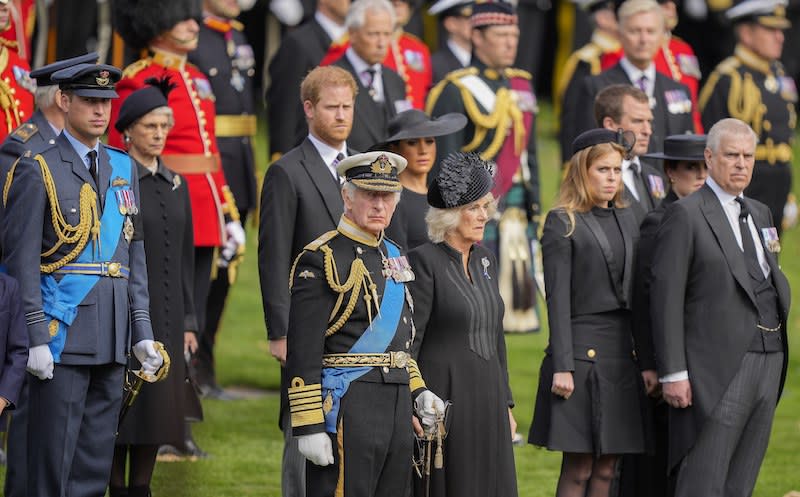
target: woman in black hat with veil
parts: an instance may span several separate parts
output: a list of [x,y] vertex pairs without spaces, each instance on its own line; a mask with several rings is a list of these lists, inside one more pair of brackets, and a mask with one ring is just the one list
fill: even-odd
[[444,115],[437,118],[431,118],[420,110],[412,109],[398,114],[388,123],[388,132],[390,136],[385,143],[371,148],[375,150],[388,150],[404,157],[408,163],[407,168],[398,176],[404,188],[401,199],[396,209],[390,225],[386,230],[386,235],[407,251],[428,241],[424,220],[428,207],[426,197],[428,189],[428,173],[436,162],[436,137],[446,135],[462,129],[468,123],[465,116],[453,113]]

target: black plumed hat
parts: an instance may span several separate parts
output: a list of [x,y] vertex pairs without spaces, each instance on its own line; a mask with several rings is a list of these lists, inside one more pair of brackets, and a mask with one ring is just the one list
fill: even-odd
[[160,79],[152,78],[145,80],[148,85],[130,94],[124,101],[121,106],[117,120],[114,125],[116,130],[121,133],[137,120],[154,109],[168,105],[168,94],[177,86],[171,82],[169,77],[166,76]]
[[112,2],[113,8],[113,23],[114,27],[126,43],[135,50],[146,48],[151,41],[160,34],[169,30],[179,22],[189,19],[202,19],[202,13],[201,0],[116,0]]
[[427,196],[428,204],[433,207],[443,209],[453,208],[463,206],[480,199],[492,190],[494,183],[493,177],[494,163],[481,159],[479,155],[474,153],[459,153],[450,153],[441,163],[439,173],[430,186]]

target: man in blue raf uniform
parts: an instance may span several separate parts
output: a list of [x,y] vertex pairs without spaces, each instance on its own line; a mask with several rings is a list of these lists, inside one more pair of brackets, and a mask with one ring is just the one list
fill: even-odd
[[297,437],[299,450],[307,459],[307,497],[342,495],[350,497],[375,497],[405,495],[410,491],[412,446],[412,397],[423,426],[432,428],[438,414],[444,415],[444,403],[426,388],[415,362],[408,354],[415,335],[412,317],[413,301],[405,283],[414,279],[413,271],[397,246],[383,236],[383,230],[389,225],[402,187],[396,175],[406,167],[406,160],[395,154],[379,151],[350,156],[338,165],[338,172],[346,181],[342,190],[344,212],[336,229],[323,234],[307,245],[295,261],[290,282],[292,294],[289,320],[287,370],[290,381],[288,392],[293,434]]
[[154,374],[162,365],[162,357],[155,351],[148,309],[147,277],[143,241],[137,237],[138,198],[139,192],[135,165],[126,154],[98,143],[109,123],[111,99],[117,97],[114,86],[121,72],[112,66],[81,64],[53,73],[52,78],[62,90],[57,103],[65,116],[65,128],[52,145],[32,157],[28,153],[12,168],[2,190],[6,209],[3,238],[10,241],[4,252],[9,273],[19,281],[30,344],[28,364],[29,386],[27,485],[26,496],[49,497],[61,495],[104,495],[109,476],[127,356],[131,343],[145,373]]
[[[30,75],[37,82],[37,88],[34,93],[37,109],[30,119],[21,125],[8,136],[0,147],[0,186],[4,182],[8,171],[19,157],[29,151],[34,154],[44,148],[54,144],[57,136],[64,127],[64,114],[59,108],[56,100],[60,92],[57,85],[51,78],[52,74],[60,70],[82,63],[97,63],[98,53],[92,52],[84,55],[55,62],[32,71]],[[5,497],[25,497],[25,476],[25,468],[27,439],[27,378],[19,395],[17,407],[13,413],[7,434],[7,447],[8,459],[6,472]],[[4,207],[0,201],[0,223],[2,223]],[[0,257],[2,253],[2,240],[0,240]]]

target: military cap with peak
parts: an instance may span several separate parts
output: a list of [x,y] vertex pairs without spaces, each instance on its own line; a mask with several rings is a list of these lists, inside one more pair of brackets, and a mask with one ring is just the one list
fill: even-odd
[[74,57],[54,62],[31,71],[29,75],[31,78],[36,80],[38,86],[50,86],[58,84],[50,78],[54,73],[72,66],[83,64],[96,64],[99,58],[98,52],[91,52],[84,55]]
[[375,151],[350,156],[340,162],[337,167],[337,172],[347,181],[364,190],[398,192],[403,189],[397,175],[404,170],[407,164],[407,160],[400,155],[385,151]]
[[472,10],[473,0],[437,0],[428,10],[429,15],[439,15],[443,18],[448,17],[470,17],[472,14]]
[[786,17],[786,12],[787,0],[743,0],[726,11],[725,15],[732,23],[755,23],[768,28],[785,30],[791,27],[791,23]]
[[121,79],[121,71],[113,66],[102,64],[79,64],[56,72],[50,77],[63,90],[68,90],[79,96],[99,98],[118,98],[114,85]]

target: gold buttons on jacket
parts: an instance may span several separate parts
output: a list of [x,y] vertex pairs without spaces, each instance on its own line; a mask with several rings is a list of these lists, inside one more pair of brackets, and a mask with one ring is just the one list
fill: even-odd
[[590,358],[594,358],[596,355],[596,351],[593,349],[589,349],[587,352],[587,356]]

